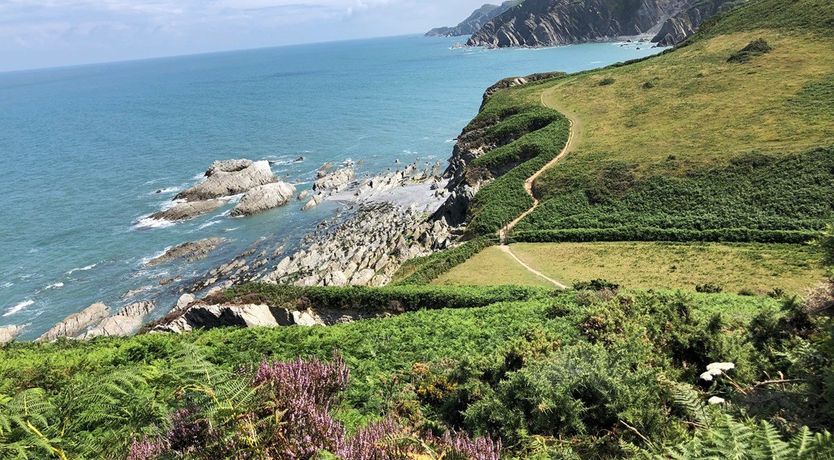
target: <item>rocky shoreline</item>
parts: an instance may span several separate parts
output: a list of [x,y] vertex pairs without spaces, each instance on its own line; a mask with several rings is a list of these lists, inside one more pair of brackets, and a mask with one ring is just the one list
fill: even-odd
[[[303,190],[296,195],[296,186],[278,181],[265,161],[226,160],[213,163],[205,173],[205,180],[179,194],[166,212],[181,206],[214,206],[216,201],[239,199],[230,215],[242,217],[290,203],[294,196],[307,210],[329,200],[344,204],[342,211],[330,220],[321,222],[315,230],[304,237],[299,248],[287,254],[283,245],[275,242],[257,242],[230,260],[177,287],[179,298],[162,319],[154,322],[150,332],[183,332],[198,328],[241,326],[327,325],[378,315],[365,312],[323,311],[312,307],[284,310],[264,305],[230,305],[215,301],[216,294],[230,287],[252,281],[300,286],[382,286],[388,284],[405,261],[455,246],[463,233],[471,200],[482,186],[493,178],[488,175],[467,174],[467,167],[474,159],[501,145],[487,142],[484,133],[501,120],[495,119],[476,126],[467,126],[458,138],[446,169],[441,172],[441,163],[419,165],[415,162],[379,175],[357,179],[354,164],[350,161],[338,166],[325,164],[315,172],[312,190]],[[105,304],[97,303],[63,320],[41,336],[39,341],[52,341],[62,338],[87,339],[102,336],[121,336],[135,334],[158,307],[146,299],[132,303],[113,314]],[[224,239],[216,237],[178,245],[147,261],[148,266],[202,259],[225,243]],[[497,90],[556,77],[561,74],[538,74],[502,80],[485,91],[484,102]],[[19,326],[0,328],[0,344],[13,340],[22,331]],[[142,288],[125,293],[123,300],[141,296]]]

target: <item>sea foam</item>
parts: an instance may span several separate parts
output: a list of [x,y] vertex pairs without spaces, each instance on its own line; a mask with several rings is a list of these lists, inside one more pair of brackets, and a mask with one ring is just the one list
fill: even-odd
[[23,301],[8,309],[2,316],[7,317],[15,314],[36,303],[30,299],[29,300]]

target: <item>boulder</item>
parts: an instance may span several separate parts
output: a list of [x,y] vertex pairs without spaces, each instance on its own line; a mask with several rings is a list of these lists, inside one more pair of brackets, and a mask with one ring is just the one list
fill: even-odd
[[225,241],[224,239],[215,237],[192,242],[188,242],[177,246],[168,250],[163,254],[148,261],[145,265],[154,266],[180,259],[185,259],[191,262],[204,258],[212,251]]
[[303,210],[308,210],[313,208],[319,205],[323,199],[323,198],[320,194],[316,194],[303,206]]
[[109,312],[107,306],[102,303],[95,303],[80,312],[67,317],[38,338],[37,341],[54,341],[63,337],[75,337],[89,327],[107,318]]
[[194,295],[186,293],[181,296],[178,300],[173,310],[176,311],[183,311],[187,309],[189,305],[193,303],[196,299]]
[[355,172],[351,163],[346,166],[317,178],[314,183],[313,190],[318,191],[340,191],[346,188],[355,178]]
[[247,216],[255,214],[284,205],[290,201],[295,193],[296,189],[293,185],[283,182],[278,182],[256,187],[246,193],[231,212],[231,216]]
[[176,198],[188,201],[198,201],[230,196],[240,194],[259,186],[274,182],[275,178],[267,161],[257,161],[242,169],[229,172],[222,170],[216,170],[202,182],[178,194]]
[[228,173],[237,172],[247,168],[253,164],[253,161],[246,159],[232,159],[228,160],[221,160],[213,162],[205,174],[207,178],[218,172],[224,172]]
[[150,216],[150,219],[172,221],[177,221],[191,219],[215,210],[225,203],[223,200],[212,199],[208,200],[180,203],[176,204],[170,208],[156,213]]
[[83,335],[82,338],[87,339],[103,336],[122,337],[135,334],[141,327],[145,316],[155,308],[155,303],[148,301],[134,303],[127,306],[116,314],[103,320],[103,321]]
[[299,201],[303,201],[305,199],[309,196],[310,192],[309,190],[304,190],[300,192],[297,198]]
[[8,326],[0,327],[0,346],[4,345],[11,342],[19,335],[22,330],[22,327],[14,325],[10,325]]

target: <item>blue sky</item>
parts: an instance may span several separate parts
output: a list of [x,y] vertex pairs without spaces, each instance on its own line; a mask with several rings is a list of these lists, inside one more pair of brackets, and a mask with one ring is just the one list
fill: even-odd
[[441,25],[455,25],[485,0],[0,0],[0,71],[122,60],[323,41],[416,33]]

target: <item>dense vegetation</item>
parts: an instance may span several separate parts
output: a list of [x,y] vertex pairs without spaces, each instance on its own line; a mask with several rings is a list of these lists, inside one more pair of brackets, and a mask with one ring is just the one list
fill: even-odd
[[513,88],[500,92],[487,99],[479,114],[467,128],[467,132],[485,126],[487,131],[481,136],[486,145],[499,145],[473,161],[467,168],[467,175],[496,178],[483,187],[476,195],[470,207],[467,231],[472,235],[492,235],[532,205],[532,200],[524,189],[524,182],[560,152],[567,141],[569,124],[566,118],[555,111],[516,97]]
[[[464,458],[488,458],[493,441],[478,440],[461,432],[502,441],[504,457],[543,458],[599,458],[660,455],[670,449],[707,453],[723,430],[762,432],[745,440],[755,446],[760,437],[779,443],[803,432],[803,425],[820,434],[834,425],[834,368],[831,360],[832,324],[826,316],[811,316],[797,300],[647,291],[618,291],[608,283],[586,283],[580,291],[556,292],[545,289],[496,288],[484,294],[467,288],[441,288],[433,298],[421,290],[424,299],[445,297],[476,305],[492,294],[493,303],[483,307],[422,311],[328,328],[217,330],[184,335],[144,335],[129,339],[101,339],[87,343],[17,344],[0,350],[0,445],[3,457],[123,458],[133,448],[135,458],[216,458],[231,449],[261,458],[308,458],[288,433],[307,432],[313,445],[348,458],[399,458],[397,452],[416,452],[434,457],[470,446]],[[242,289],[236,295],[255,294],[285,305],[286,289],[255,286]],[[707,383],[701,376],[712,362],[733,362],[735,368]],[[351,305],[358,291],[335,290],[322,298],[334,305]],[[363,439],[389,456],[363,457],[356,442]],[[830,438],[802,435],[809,446],[830,443]],[[711,396],[732,402],[705,407]],[[315,381],[324,386],[322,399],[317,401]],[[327,369],[338,371],[332,386],[328,376]],[[368,290],[360,294],[371,299],[377,295]],[[832,302],[824,295],[813,302]],[[764,426],[748,417],[771,422]]]

